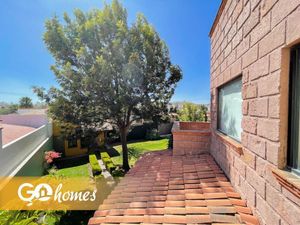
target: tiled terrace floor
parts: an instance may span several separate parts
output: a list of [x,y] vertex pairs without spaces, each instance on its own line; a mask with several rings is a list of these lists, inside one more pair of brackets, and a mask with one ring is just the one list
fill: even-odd
[[103,224],[211,224],[215,225],[228,224],[258,224],[257,218],[251,215],[251,211],[246,205],[246,203],[233,188],[221,170],[210,155],[186,156],[172,156],[171,151],[163,151],[159,152],[155,152],[144,155],[117,186],[110,195],[99,208],[89,222],[90,225]]

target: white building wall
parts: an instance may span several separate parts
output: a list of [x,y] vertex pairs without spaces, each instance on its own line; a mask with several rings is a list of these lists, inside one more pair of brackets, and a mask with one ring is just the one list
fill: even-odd
[[52,123],[47,124],[42,126],[36,130],[8,144],[3,146],[0,150],[0,176],[13,176],[40,150],[44,149],[44,145],[49,142],[52,137]]
[[22,115],[14,114],[10,114],[8,115],[1,115],[0,117],[1,123],[6,124],[18,125],[23,126],[27,126],[31,127],[38,128],[48,123],[48,120],[47,115]]

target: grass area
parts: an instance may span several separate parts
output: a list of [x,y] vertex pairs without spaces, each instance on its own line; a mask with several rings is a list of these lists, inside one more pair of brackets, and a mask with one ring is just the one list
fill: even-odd
[[[156,151],[163,150],[168,148],[168,143],[169,139],[167,138],[165,138],[163,139],[151,141],[140,141],[128,144],[128,148],[133,148],[141,154],[145,153],[146,152]],[[112,160],[115,165],[121,165],[122,163],[122,149],[121,145],[116,145],[118,146],[114,146],[116,150],[120,153],[120,156],[114,157],[112,157]],[[137,160],[137,158],[133,158],[132,156],[129,163],[131,166],[134,165]]]
[[[151,141],[140,141],[128,144],[128,148],[133,148],[134,150],[140,154],[147,152],[163,150],[168,148],[168,137],[163,139]],[[71,177],[89,177],[88,166],[88,164],[84,164],[84,165],[73,167],[56,170],[56,174],[58,176]],[[114,164],[117,165],[121,165],[122,163],[122,149],[121,145],[114,146],[114,147],[120,154],[120,156],[114,157],[111,158]],[[131,157],[129,162],[131,166],[134,165],[138,158],[132,157]]]
[[[163,150],[168,148],[168,138],[164,138],[164,139],[149,141],[140,141],[128,144],[128,148],[133,148],[137,152],[140,154],[147,152]],[[79,166],[66,168],[57,170],[55,173],[57,176],[72,177],[89,177],[88,166],[88,164],[84,164]],[[111,158],[114,164],[117,165],[121,165],[122,163],[122,149],[121,145],[116,145],[115,148],[120,154],[120,156],[114,157]],[[137,160],[137,158],[131,157],[129,162],[131,166],[134,165]]]
[[67,168],[57,170],[56,173],[56,175],[60,176],[69,177],[89,177],[88,166],[88,164],[84,164],[79,166]]

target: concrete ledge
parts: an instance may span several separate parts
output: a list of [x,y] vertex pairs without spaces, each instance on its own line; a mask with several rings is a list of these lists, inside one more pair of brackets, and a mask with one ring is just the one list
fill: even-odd
[[206,122],[179,122],[179,129],[182,131],[186,130],[201,131],[209,131],[210,129],[210,123]]
[[241,143],[238,142],[228,136],[225,135],[218,131],[215,131],[214,133],[216,137],[220,139],[222,141],[230,145],[234,151],[235,151],[240,155],[244,154],[243,153],[243,149]]
[[288,171],[281,170],[277,169],[273,169],[272,172],[275,177],[280,184],[282,186],[288,190],[294,195],[299,198],[300,198],[300,178],[297,176]]

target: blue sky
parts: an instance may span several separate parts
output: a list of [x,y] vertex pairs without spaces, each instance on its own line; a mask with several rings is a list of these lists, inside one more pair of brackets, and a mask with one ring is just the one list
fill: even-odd
[[[48,52],[42,40],[45,20],[55,15],[62,17],[63,12],[72,13],[75,8],[79,8],[86,11],[96,7],[102,7],[104,1],[98,0],[28,0],[24,1],[16,0],[1,0],[0,15],[0,75],[1,79],[0,92],[0,101],[13,102],[17,102],[20,97],[25,96],[30,96],[35,102],[37,99],[30,88],[35,85],[48,88],[56,84],[54,75],[49,68],[54,62],[51,56]],[[178,64],[182,68],[184,77],[178,86],[172,101],[189,101],[201,103],[208,103],[210,98],[209,89],[209,75],[210,43],[208,34],[219,6],[221,0],[122,0],[122,2],[128,10],[129,22],[134,21],[137,13],[142,12],[159,33],[161,37],[168,45],[173,63]]]

